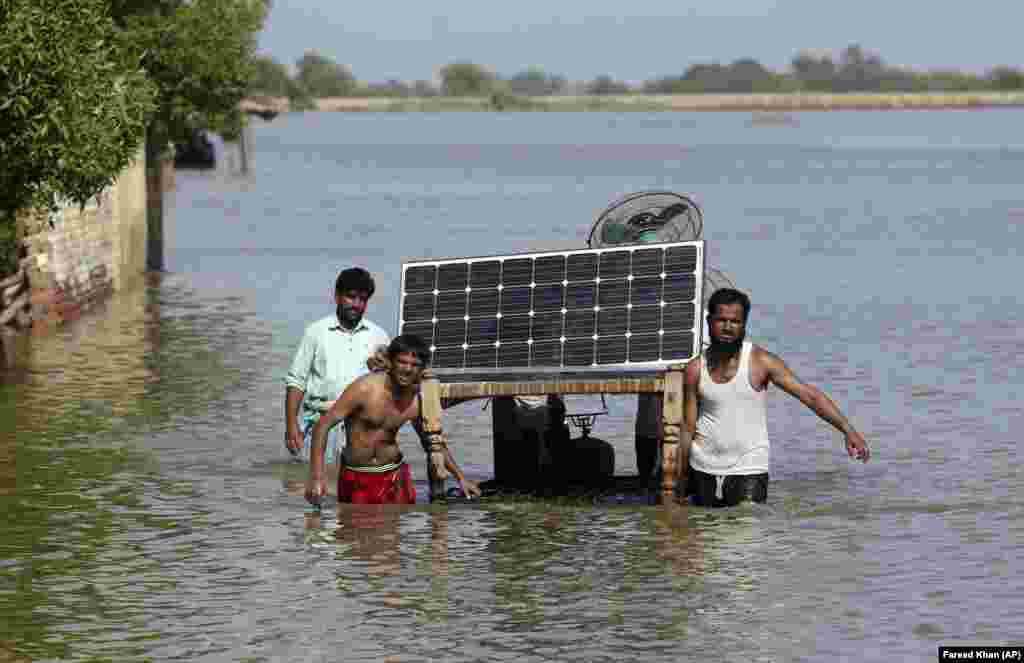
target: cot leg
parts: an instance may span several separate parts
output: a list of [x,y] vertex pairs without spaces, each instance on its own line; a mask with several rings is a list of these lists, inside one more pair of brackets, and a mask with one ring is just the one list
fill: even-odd
[[662,416],[663,431],[661,492],[663,497],[672,496],[681,471],[685,475],[686,467],[680,467],[681,455],[688,461],[688,453],[679,454],[682,439],[684,366],[672,366],[664,373],[664,386]]
[[427,465],[430,488],[430,497],[432,501],[445,496],[445,481],[449,474],[445,466],[445,454],[446,442],[442,427],[441,414],[442,410],[440,383],[434,376],[425,376],[421,384],[421,401],[423,425],[428,441],[428,461]]

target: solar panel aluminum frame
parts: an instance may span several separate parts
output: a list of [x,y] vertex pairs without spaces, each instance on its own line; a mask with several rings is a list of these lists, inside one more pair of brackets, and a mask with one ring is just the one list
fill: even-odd
[[[504,277],[504,262],[511,260],[529,259],[535,261],[551,257],[564,256],[568,265],[568,256],[583,255],[596,255],[628,251],[631,255],[637,251],[661,250],[663,258],[670,249],[677,247],[691,247],[695,248],[694,287],[693,300],[675,302],[693,305],[693,327],[676,331],[692,334],[688,356],[637,362],[596,363],[596,359],[589,365],[564,365],[564,351],[561,360],[562,365],[554,366],[529,365],[493,367],[487,366],[433,367],[432,372],[444,382],[463,381],[484,381],[497,379],[535,381],[569,377],[598,379],[650,374],[662,370],[668,365],[684,362],[696,355],[702,346],[703,323],[704,253],[704,239],[691,241],[611,246],[598,249],[568,250],[410,261],[403,262],[397,329],[402,333],[406,332],[403,314],[406,310],[406,299],[411,296],[425,296],[427,291],[407,292],[407,277],[410,269],[429,266],[440,268],[446,265],[500,261]],[[442,303],[437,283],[430,293],[434,299],[434,311],[430,327],[435,333],[438,325],[437,310],[442,306],[450,306],[464,300],[467,310],[472,289],[468,281],[460,296],[459,289],[450,290],[452,303]],[[504,288],[505,278],[498,278],[498,286],[490,285],[498,292],[494,299],[500,299]],[[582,288],[590,281],[601,284],[595,270],[595,278],[577,281]],[[530,276],[531,302],[535,296],[537,285]],[[459,321],[456,308],[455,313],[447,319],[457,325]],[[467,313],[462,320],[468,329],[470,321]],[[568,312],[564,305],[559,311],[564,319]],[[558,340],[564,350],[566,337],[562,335]],[[568,290],[567,278],[560,285],[563,291]],[[501,311],[496,309],[496,320],[501,321]],[[598,338],[596,332],[593,338],[596,352]],[[599,304],[593,308],[597,316],[601,308]],[[663,271],[659,275],[664,282],[667,274]],[[626,280],[629,284],[634,280],[631,273]],[[432,357],[437,349],[431,341]],[[463,342],[462,351],[468,350],[468,344]],[[663,310],[666,304],[662,298],[660,306]],[[659,335],[663,338],[664,330],[659,328]],[[493,346],[500,347],[500,339]],[[489,319],[481,315],[480,320]],[[625,285],[628,291],[632,285]]]

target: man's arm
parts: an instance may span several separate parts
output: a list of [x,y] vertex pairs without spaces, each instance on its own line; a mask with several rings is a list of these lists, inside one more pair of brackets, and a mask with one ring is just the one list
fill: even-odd
[[677,463],[678,477],[684,479],[688,477],[690,448],[695,437],[698,414],[699,399],[700,357],[698,356],[687,363],[684,374],[683,397],[683,429],[680,436],[679,455]]
[[286,424],[285,444],[290,453],[297,456],[301,451],[303,442],[301,432],[298,424],[299,408],[305,395],[305,391],[289,384],[286,388],[285,410]]
[[[463,492],[466,496],[471,498],[481,496],[481,491],[478,484],[466,478],[464,473],[458,465],[453,456],[447,443],[447,438],[446,434],[441,432],[445,439],[444,450],[445,467],[457,480]],[[423,423],[421,418],[417,417],[411,423],[419,438],[424,451],[429,455],[430,451],[430,440],[424,428]]]
[[327,492],[326,481],[323,474],[324,456],[328,432],[337,422],[348,418],[358,410],[364,398],[365,384],[364,379],[358,379],[348,386],[340,397],[317,421],[312,432],[309,478],[306,489],[306,500],[313,504],[318,504],[322,498]]
[[304,397],[309,375],[316,352],[316,340],[312,329],[307,328],[291,363],[285,378],[286,389],[285,410],[285,446],[294,456],[302,450],[302,435],[298,425],[299,409]]
[[864,438],[847,420],[836,403],[823,392],[814,386],[803,382],[791,371],[781,358],[760,348],[760,358],[764,363],[769,380],[787,393],[796,398],[821,418],[829,423],[844,435],[846,448],[849,456],[867,462],[870,456],[870,451]]

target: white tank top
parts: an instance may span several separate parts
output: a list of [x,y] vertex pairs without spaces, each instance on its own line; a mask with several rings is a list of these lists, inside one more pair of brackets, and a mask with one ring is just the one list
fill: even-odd
[[690,454],[690,463],[696,470],[717,476],[758,474],[769,472],[769,443],[766,420],[766,390],[756,391],[750,384],[750,360],[753,344],[744,341],[741,351],[739,367],[735,376],[728,383],[718,384],[713,381],[707,367],[706,352],[702,357],[699,387],[700,401],[700,412],[697,424],[697,433],[700,439],[694,441]]

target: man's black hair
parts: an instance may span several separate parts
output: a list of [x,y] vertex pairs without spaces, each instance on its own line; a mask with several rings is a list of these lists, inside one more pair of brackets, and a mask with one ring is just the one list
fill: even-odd
[[337,295],[341,295],[347,292],[361,291],[365,291],[369,298],[375,293],[375,283],[373,278],[367,270],[359,267],[352,267],[341,272],[337,278],[335,290]]
[[425,368],[429,364],[430,356],[429,346],[420,336],[413,334],[401,334],[392,340],[387,350],[388,358],[393,358],[402,353],[411,353],[415,354]]
[[707,307],[707,314],[709,318],[716,313],[719,306],[727,305],[740,304],[744,312],[744,323],[748,320],[751,304],[749,297],[744,293],[732,288],[720,288],[713,293],[709,299]]

